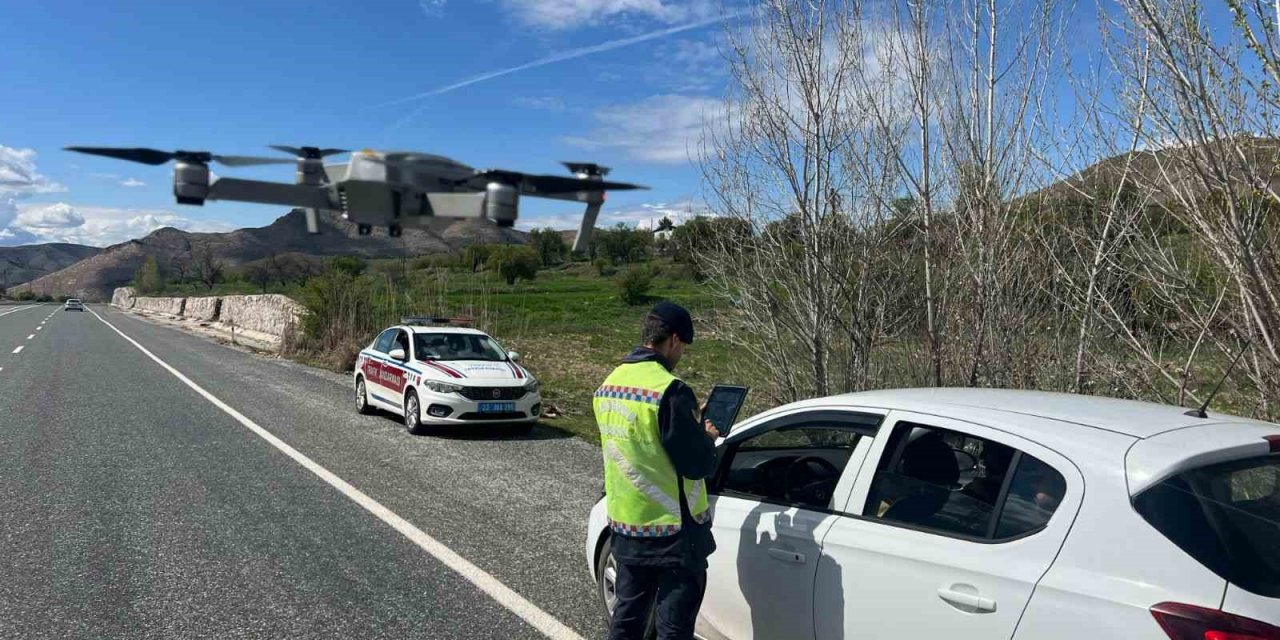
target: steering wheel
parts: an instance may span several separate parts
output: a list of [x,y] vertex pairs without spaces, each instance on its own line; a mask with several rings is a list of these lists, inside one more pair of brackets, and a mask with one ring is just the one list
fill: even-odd
[[[788,465],[783,475],[785,496],[788,501],[811,505],[825,505],[831,498],[829,483],[831,479],[839,477],[842,471],[827,459],[817,456],[811,455],[797,458]],[[803,484],[795,486],[801,475],[802,470],[809,476],[809,480]]]

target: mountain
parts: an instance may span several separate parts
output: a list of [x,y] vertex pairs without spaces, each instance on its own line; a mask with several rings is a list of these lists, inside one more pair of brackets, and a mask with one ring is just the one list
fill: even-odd
[[102,249],[84,245],[64,243],[51,243],[11,247],[0,246],[0,290],[34,280],[47,274],[55,272],[99,253]]
[[355,225],[342,219],[338,213],[320,212],[320,234],[307,234],[302,210],[293,210],[265,227],[244,229],[223,233],[194,233],[168,227],[157,230],[142,238],[114,245],[89,258],[9,290],[11,295],[28,290],[55,297],[72,295],[91,300],[108,299],[114,288],[130,283],[137,269],[152,255],[163,269],[172,272],[190,268],[199,256],[212,255],[225,266],[232,267],[278,254],[294,253],[320,256],[355,255],[372,258],[447,252],[472,244],[524,243],[524,233],[512,229],[500,228],[482,220],[440,220],[423,227],[405,227],[402,237],[390,238],[384,229],[376,229],[373,236],[358,236]]

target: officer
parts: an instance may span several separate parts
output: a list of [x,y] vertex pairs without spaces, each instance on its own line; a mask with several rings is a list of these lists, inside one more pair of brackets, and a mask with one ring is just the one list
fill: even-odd
[[656,630],[660,639],[691,639],[706,585],[707,557],[715,550],[705,480],[714,472],[716,461],[714,443],[719,434],[709,422],[699,423],[699,408],[693,392],[672,373],[695,334],[689,312],[677,304],[665,300],[654,307],[644,319],[640,345],[608,377],[594,396],[594,409],[604,455],[606,502],[612,532],[611,551],[617,563],[616,600],[609,638],[616,640],[643,638],[651,611],[656,611]]

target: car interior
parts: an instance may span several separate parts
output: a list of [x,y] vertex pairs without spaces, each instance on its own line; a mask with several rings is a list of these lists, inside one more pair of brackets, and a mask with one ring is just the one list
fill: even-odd
[[720,492],[779,503],[826,509],[830,507],[835,488],[860,437],[855,431],[830,427],[801,426],[776,429],[744,440],[730,447],[724,454],[728,459],[728,466],[719,483]]

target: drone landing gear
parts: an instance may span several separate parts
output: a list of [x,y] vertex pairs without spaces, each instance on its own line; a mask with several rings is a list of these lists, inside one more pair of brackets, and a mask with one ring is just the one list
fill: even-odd
[[393,224],[388,226],[388,230],[389,236],[394,238],[402,236],[403,228],[399,225]]
[[371,235],[372,231],[372,225],[364,224],[357,224],[357,232],[359,236],[367,236]]

